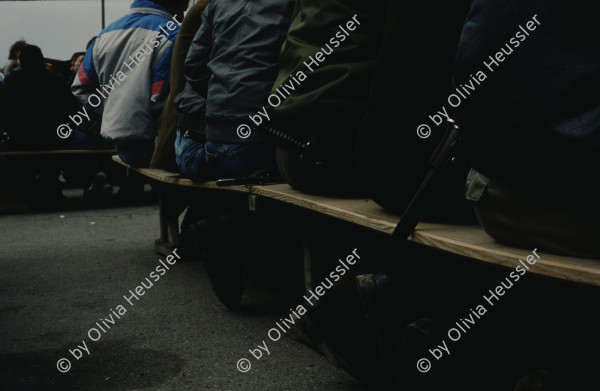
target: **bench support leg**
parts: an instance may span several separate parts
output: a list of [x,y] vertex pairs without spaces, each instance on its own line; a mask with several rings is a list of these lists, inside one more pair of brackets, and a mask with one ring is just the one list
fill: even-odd
[[185,195],[173,191],[167,186],[160,186],[158,190],[159,192],[159,202],[160,238],[155,241],[155,253],[166,256],[170,254],[172,250],[180,245],[179,226],[179,217],[188,205]]
[[311,250],[311,245],[309,237],[309,234],[305,232],[303,236],[303,248],[304,270],[304,282],[305,292],[307,293],[313,288],[312,275]]

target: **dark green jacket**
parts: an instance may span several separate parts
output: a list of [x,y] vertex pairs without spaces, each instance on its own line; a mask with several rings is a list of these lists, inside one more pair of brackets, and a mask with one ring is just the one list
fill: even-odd
[[[383,26],[383,11],[387,2],[383,0],[368,1],[360,0],[343,1],[333,0],[298,0],[287,38],[282,47],[280,57],[280,71],[271,93],[277,93],[276,89],[283,90],[279,86],[290,82],[289,76],[301,71],[308,77],[295,87],[295,91],[272,111],[276,127],[297,138],[304,138],[319,133],[345,134],[349,137],[356,132],[364,113],[370,84],[380,45]],[[310,62],[315,53],[325,51],[324,60],[317,66],[311,65],[312,73],[303,62]],[[359,24],[354,23],[352,32],[347,27],[347,23],[355,16]]]

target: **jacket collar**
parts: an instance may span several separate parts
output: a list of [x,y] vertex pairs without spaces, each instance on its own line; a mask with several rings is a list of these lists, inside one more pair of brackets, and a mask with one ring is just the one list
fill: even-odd
[[172,16],[165,8],[149,0],[136,0],[131,4],[129,13],[131,14],[135,13],[150,14],[154,14],[162,16],[170,19]]

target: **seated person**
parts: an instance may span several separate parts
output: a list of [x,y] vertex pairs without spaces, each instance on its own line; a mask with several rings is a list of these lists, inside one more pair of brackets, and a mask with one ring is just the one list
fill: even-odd
[[472,145],[473,169],[468,179],[467,198],[472,201],[477,215],[486,232],[499,242],[523,248],[574,256],[600,258],[600,209],[597,204],[600,194],[596,181],[600,166],[600,105],[597,92],[600,85],[600,49],[597,39],[600,27],[594,17],[600,9],[598,3],[592,0],[577,0],[570,2],[568,8],[559,7],[559,1],[507,1],[475,0],[460,39],[456,63],[455,84],[464,83],[481,70],[488,76],[477,88],[476,95],[463,103],[457,122],[467,133]]
[[[53,72],[46,69],[41,49],[33,45],[26,45],[21,47],[17,56],[18,69],[6,77],[5,84],[0,92],[0,131],[7,134],[3,139],[2,148],[12,150],[30,150],[65,149],[68,143],[57,136],[56,130],[58,125],[63,123],[68,114],[76,108],[76,102],[62,78]],[[11,175],[10,181],[21,197],[27,201],[36,203],[40,201],[54,203],[62,200],[58,180],[60,166],[45,161],[41,158],[31,157],[24,160],[6,175]],[[41,193],[41,200],[36,199]]]
[[136,0],[132,3],[130,12],[101,31],[88,50],[72,86],[75,95],[83,105],[92,106],[102,117],[100,135],[113,141],[117,152],[124,162],[135,167],[148,167],[152,157],[157,130],[157,120],[163,107],[169,88],[169,77],[172,49],[179,27],[178,17],[182,19],[188,0]]
[[[184,91],[176,97],[178,131],[175,142],[176,161],[184,175],[198,181],[213,179],[244,177],[263,172],[276,172],[275,147],[269,136],[256,131],[245,138],[238,136],[238,127],[251,121],[247,118],[265,104],[277,72],[278,55],[288,27],[295,0],[260,0],[250,3],[228,0],[211,0],[202,15],[202,23],[192,42],[185,63],[184,71],[186,82]],[[234,195],[218,194],[219,200],[215,202],[205,197],[192,203],[182,223],[182,250],[193,250],[190,258],[201,255],[217,296],[230,308],[238,306],[243,288],[240,252],[252,250],[247,244],[248,233],[261,232],[252,216],[247,216],[247,207],[239,208],[239,199]],[[221,248],[220,242],[227,240],[238,245]],[[226,201],[222,197],[233,197]]]
[[7,76],[12,72],[18,70],[17,60],[17,56],[20,50],[23,46],[27,45],[26,41],[22,40],[18,40],[11,47],[9,51],[8,61],[5,65],[3,71],[4,75]]
[[200,0],[193,5],[187,12],[180,28],[174,47],[171,65],[170,86],[170,91],[158,123],[158,135],[156,145],[151,164],[151,168],[158,168],[170,171],[179,171],[176,161],[174,146],[176,134],[176,125],[177,109],[174,102],[175,98],[183,91],[186,82],[184,72],[184,63],[191,44],[194,37],[201,25],[202,21],[202,13],[208,4],[208,0]]
[[[280,71],[272,89],[271,104],[275,105],[271,117],[275,128],[300,143],[305,143],[312,138],[314,148],[300,161],[301,149],[288,143],[279,143],[277,151],[278,165],[282,175],[291,186],[299,190],[312,193],[348,194],[356,193],[359,189],[355,166],[355,149],[357,133],[366,109],[366,104],[375,65],[381,43],[386,1],[375,1],[355,0],[344,2],[333,0],[298,0],[287,38],[281,50]],[[306,75],[303,80],[300,71]],[[281,100],[281,104],[276,100],[278,96]]]
[[[62,174],[68,184],[84,188],[84,198],[93,206],[99,206],[107,201],[112,194],[113,189],[109,183],[109,177],[113,182],[116,177],[111,157],[90,158],[86,156],[75,160],[71,164],[63,166]],[[76,121],[81,123],[74,128],[67,140],[69,149],[81,150],[96,149],[114,149],[114,143],[100,135],[101,116],[94,111],[88,105],[81,108],[70,115],[79,117]],[[82,63],[86,52],[77,52],[72,55],[70,62],[70,74],[67,81],[68,87],[72,85]]]
[[[77,117],[76,121],[71,119],[73,126],[76,126],[73,131],[67,139],[71,149],[109,149],[114,148],[114,142],[101,136],[101,122],[102,118],[87,101],[85,105],[80,106],[76,113],[72,113],[70,117]],[[81,67],[86,53],[84,52],[77,52],[72,55],[70,62],[70,70],[71,74],[69,86],[73,84]],[[81,72],[86,72],[82,68]]]
[[44,62],[44,57],[39,47],[32,45],[24,45],[19,51],[17,61],[19,69],[7,75],[0,99],[0,128],[9,133],[11,139],[10,148],[16,150],[59,149],[67,144],[57,136],[56,129],[67,117],[70,112],[76,109],[77,103],[59,75],[46,69]]
[[[446,130],[445,118],[440,116],[439,127],[430,122],[428,116],[440,109],[450,93],[453,68],[457,45],[471,0],[460,0],[451,2],[438,0],[425,2],[392,1],[388,3],[384,38],[370,92],[368,106],[360,128],[357,145],[358,176],[367,194],[377,203],[392,212],[402,215],[429,170],[429,160]],[[438,221],[475,221],[471,206],[464,198],[464,183],[470,166],[462,159],[457,159],[451,168],[435,178],[421,197],[422,206],[417,211],[419,219]],[[419,138],[415,131],[422,123],[430,123],[432,130],[430,138]],[[428,20],[419,24],[418,20]]]
[[70,60],[70,65],[69,69],[70,73],[68,79],[68,85],[70,86],[72,85],[75,78],[85,55],[85,52],[77,52],[72,55],[72,56]]
[[175,100],[178,110],[177,126],[178,131],[175,143],[176,158],[182,174],[197,181],[229,177],[244,177],[263,170],[275,170],[275,156],[274,147],[268,135],[257,132],[246,138],[238,137],[237,129],[241,124],[249,122],[248,116],[255,113],[266,101],[277,72],[277,61],[280,48],[285,36],[294,4],[294,0],[262,0],[249,4],[231,0],[214,0],[209,3],[202,16],[202,25],[194,38],[185,62],[185,75],[187,82],[184,90]]

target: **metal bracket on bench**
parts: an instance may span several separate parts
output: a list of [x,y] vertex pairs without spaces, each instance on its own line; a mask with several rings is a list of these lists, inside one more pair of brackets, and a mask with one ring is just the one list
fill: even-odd
[[249,211],[256,211],[256,195],[254,194],[249,194],[248,201],[248,207]]
[[167,256],[175,248],[179,246],[180,242],[179,233],[179,218],[188,203],[184,200],[185,196],[180,195],[168,186],[158,184],[157,188],[159,193],[159,210],[160,232],[160,239],[155,240],[155,251],[159,254]]

